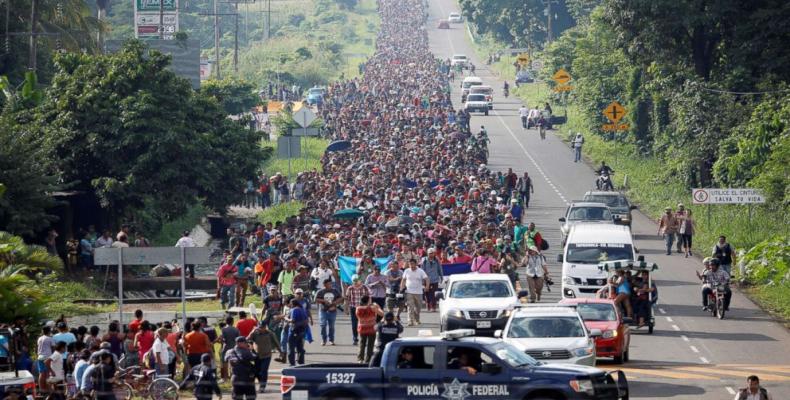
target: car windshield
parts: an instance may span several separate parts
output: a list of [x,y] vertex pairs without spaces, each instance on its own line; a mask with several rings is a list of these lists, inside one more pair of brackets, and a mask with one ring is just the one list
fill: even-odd
[[568,245],[565,257],[566,263],[597,264],[605,261],[622,260],[633,260],[633,250],[631,244],[603,243],[572,243]]
[[617,321],[617,316],[613,304],[603,303],[579,303],[577,306],[577,310],[585,321]]
[[508,284],[504,281],[461,281],[453,284],[451,288],[449,297],[454,298],[502,298],[511,297],[512,294]]
[[485,101],[485,96],[481,94],[472,94],[467,97],[467,101]]
[[513,318],[507,337],[512,338],[549,338],[572,337],[585,337],[585,332],[579,320],[576,316],[549,316],[547,317],[525,317]]
[[507,363],[512,367],[534,366],[538,364],[538,361],[521,351],[513,345],[508,343],[500,342],[491,347],[496,356]]
[[603,221],[612,220],[612,216],[610,211],[606,208],[600,207],[576,207],[571,209],[568,216],[568,220],[573,221]]
[[629,206],[624,196],[618,195],[589,195],[584,197],[584,201],[596,202],[605,204],[609,207],[614,207],[621,208]]
[[477,82],[471,81],[473,82],[464,82],[463,85],[464,88],[470,88],[471,86],[475,86],[482,85],[482,83],[481,82]]

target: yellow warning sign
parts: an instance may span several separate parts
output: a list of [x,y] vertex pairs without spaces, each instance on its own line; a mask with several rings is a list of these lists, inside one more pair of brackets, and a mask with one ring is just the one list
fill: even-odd
[[559,84],[560,85],[564,85],[568,83],[571,79],[571,77],[567,71],[566,71],[562,68],[560,68],[553,76],[553,80]]
[[627,124],[620,124],[614,123],[612,124],[603,124],[602,126],[602,130],[607,132],[612,131],[624,131],[629,129],[629,125]]
[[517,59],[518,63],[522,66],[525,66],[529,64],[530,59],[528,54],[526,53],[522,53],[518,55]]
[[574,88],[572,86],[568,85],[564,85],[560,86],[557,86],[552,89],[556,92],[561,92],[570,91]]
[[608,119],[614,124],[617,124],[624,116],[626,112],[625,108],[616,101],[611,102],[603,111],[604,116]]

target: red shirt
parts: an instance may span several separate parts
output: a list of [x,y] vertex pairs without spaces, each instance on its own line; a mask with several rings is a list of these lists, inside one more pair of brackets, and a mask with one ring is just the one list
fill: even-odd
[[358,319],[358,333],[362,335],[375,335],[376,313],[373,306],[364,306],[356,308],[356,315]]
[[256,270],[259,265],[261,268],[261,277],[259,285],[261,287],[265,287],[267,283],[271,280],[275,265],[274,261],[270,259],[267,259],[262,262],[256,263]]
[[240,331],[241,336],[247,337],[252,331],[256,326],[258,322],[253,318],[247,318],[239,320],[236,324],[236,328]]
[[234,276],[237,270],[237,268],[232,264],[225,264],[220,267],[216,274],[219,279],[220,286],[231,286],[235,285],[236,281]]
[[129,323],[128,328],[131,335],[132,336],[134,336],[140,329],[142,320],[136,319]]

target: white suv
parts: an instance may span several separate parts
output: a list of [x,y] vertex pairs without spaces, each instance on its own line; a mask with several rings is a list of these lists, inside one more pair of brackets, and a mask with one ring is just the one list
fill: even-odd
[[564,363],[594,366],[596,359],[595,337],[601,337],[602,333],[599,329],[587,330],[583,320],[575,307],[557,305],[541,306],[531,306],[521,307],[514,310],[503,331],[496,332],[494,336],[501,336],[505,342],[515,345],[529,355],[539,361],[550,363]]
[[469,60],[467,56],[462,54],[457,54],[453,55],[450,62],[452,67],[456,67],[454,66],[459,65],[464,69],[468,68],[468,66]]
[[519,304],[519,298],[527,295],[526,290],[516,293],[507,274],[492,273],[488,274],[468,273],[466,274],[450,275],[444,289],[436,293],[439,300],[440,326],[440,331],[470,328],[475,330],[477,335],[491,335],[496,331],[504,327],[512,311]]

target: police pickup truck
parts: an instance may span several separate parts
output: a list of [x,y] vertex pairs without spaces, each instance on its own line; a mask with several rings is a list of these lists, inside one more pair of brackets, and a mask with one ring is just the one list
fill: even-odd
[[472,328],[443,332],[441,337],[419,337],[398,339],[388,344],[384,350],[380,367],[366,367],[359,364],[318,364],[287,368],[282,371],[280,386],[283,399],[444,399],[448,400],[503,399],[545,400],[550,399],[585,399],[628,400],[628,385],[624,373],[618,371],[609,373],[596,368],[576,365],[542,364],[515,347],[495,338],[475,337]]

